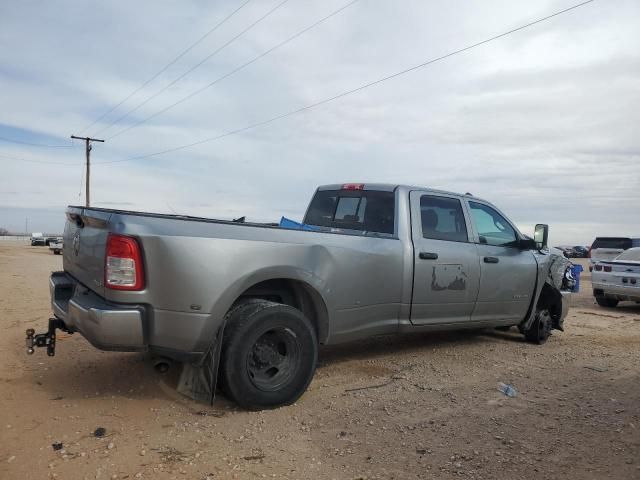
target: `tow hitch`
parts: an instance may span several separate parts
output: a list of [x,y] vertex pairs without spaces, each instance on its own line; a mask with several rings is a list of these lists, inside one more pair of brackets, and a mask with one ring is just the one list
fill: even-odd
[[66,327],[63,321],[57,318],[50,318],[48,324],[48,330],[46,333],[36,334],[34,329],[26,329],[26,342],[27,354],[32,355],[34,352],[34,347],[46,347],[48,356],[55,356],[56,336],[56,329],[60,329],[68,333],[72,333]]

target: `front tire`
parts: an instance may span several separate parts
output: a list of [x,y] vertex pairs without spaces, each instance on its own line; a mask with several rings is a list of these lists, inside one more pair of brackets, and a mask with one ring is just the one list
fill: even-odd
[[228,396],[243,408],[256,410],[292,404],[304,393],[314,375],[317,360],[318,344],[315,330],[308,318],[300,311],[290,306],[264,300],[255,300],[234,308],[229,314],[223,340],[221,373],[223,386]]
[[552,325],[552,320],[548,310],[544,309],[536,312],[536,316],[530,328],[524,332],[525,337],[528,342],[540,345],[545,343],[551,333]]
[[616,299],[611,298],[603,296],[596,296],[595,298],[598,305],[602,306],[603,307],[614,308],[618,305],[619,301]]

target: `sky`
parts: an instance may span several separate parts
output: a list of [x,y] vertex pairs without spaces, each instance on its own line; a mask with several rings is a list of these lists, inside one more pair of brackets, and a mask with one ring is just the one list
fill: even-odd
[[[576,4],[578,0],[501,1],[345,0],[227,0],[218,2],[151,0],[92,3],[62,0],[57,2],[0,2],[0,227],[15,231],[61,232],[66,204],[84,204],[83,181],[84,143],[68,139],[73,134],[106,139],[92,148],[91,197],[93,206],[227,218],[242,216],[258,221],[276,221],[283,215],[300,220],[317,185],[348,182],[406,183],[472,194],[495,203],[528,235],[536,223],[549,223],[552,244],[590,244],[595,236],[640,235],[640,3],[636,0],[597,0],[560,16],[303,112],[231,135],[221,136],[318,102],[497,35]],[[144,87],[138,88],[219,23],[218,27]],[[347,7],[278,48],[271,49],[349,3]],[[136,124],[213,82],[212,86],[142,123]],[[208,138],[214,140],[178,150],[172,150]],[[233,73],[229,73],[266,52],[264,56]]]

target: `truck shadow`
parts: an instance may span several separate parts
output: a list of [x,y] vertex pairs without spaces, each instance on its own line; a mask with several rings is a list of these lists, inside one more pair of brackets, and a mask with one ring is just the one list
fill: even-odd
[[408,355],[427,352],[431,350],[436,354],[452,347],[461,348],[485,344],[494,344],[500,340],[510,342],[521,343],[525,342],[524,336],[520,334],[516,327],[506,331],[501,331],[493,329],[478,329],[401,334],[380,336],[342,344],[321,347],[319,357],[319,368],[352,360],[374,359],[396,354]]
[[[97,352],[89,359],[80,360],[64,355],[55,357],[55,363],[66,364],[66,368],[57,368],[52,365],[45,371],[33,370],[24,378],[27,382],[36,384],[47,392],[50,400],[67,400],[100,399],[153,400],[179,402],[188,410],[201,409],[203,406],[177,393],[176,388],[182,365],[175,363],[165,374],[160,374],[153,368],[157,357],[144,353]],[[476,346],[488,346],[503,342],[524,342],[523,336],[514,328],[507,332],[490,329],[431,332],[381,336],[332,346],[320,347],[318,370],[357,360],[373,360],[386,357],[407,356],[429,353],[435,355],[453,348],[468,348]],[[216,400],[216,407],[231,405],[219,390]]]
[[[107,397],[115,399],[159,399],[167,396],[158,385],[160,377],[154,370],[153,362],[148,354],[105,352],[96,351],[97,355],[93,355],[90,359],[78,359],[60,355],[51,360],[46,371],[36,370],[29,372],[24,378],[27,382],[36,384],[47,392],[51,400],[103,399]],[[163,377],[172,383],[175,371],[170,371]],[[60,365],[55,366],[54,362]]]

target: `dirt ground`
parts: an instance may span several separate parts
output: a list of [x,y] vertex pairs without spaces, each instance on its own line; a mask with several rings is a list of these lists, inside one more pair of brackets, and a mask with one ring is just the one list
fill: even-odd
[[[564,333],[556,332],[543,347],[526,344],[517,332],[488,331],[385,337],[321,349],[319,369],[307,393],[294,406],[263,412],[243,412],[220,396],[213,407],[190,402],[173,391],[179,368],[159,376],[147,355],[99,352],[78,335],[60,335],[56,357],[48,358],[43,348],[27,357],[24,346],[24,331],[30,327],[43,332],[49,315],[48,274],[61,268],[61,259],[44,248],[4,242],[0,246],[0,355],[0,479],[122,479],[126,478],[179,479],[275,478],[312,479],[473,478],[477,479],[640,478],[640,305],[622,304],[614,310],[596,306],[591,296],[588,270],[582,277],[582,292],[574,297]],[[511,383],[519,393],[510,399],[497,390],[498,382]],[[100,439],[92,434],[99,426],[107,433]],[[54,452],[54,442],[62,442],[62,448]]]

